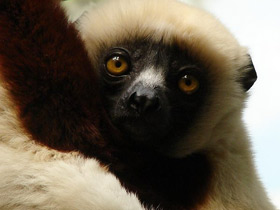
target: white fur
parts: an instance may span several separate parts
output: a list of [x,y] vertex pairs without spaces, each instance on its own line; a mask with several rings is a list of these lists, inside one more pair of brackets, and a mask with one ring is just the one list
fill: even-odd
[[158,69],[157,70],[153,67],[151,67],[144,69],[135,79],[134,84],[140,83],[144,84],[142,85],[148,87],[152,88],[159,87],[164,87],[165,85],[165,80],[164,75],[162,70]]
[[144,209],[135,195],[128,193],[120,184],[119,180],[98,163],[95,159],[88,159],[77,153],[62,153],[37,144],[30,138],[22,128],[13,109],[13,105],[8,95],[3,87],[3,83],[0,80],[0,180],[0,209],[6,210],[10,209],[17,210],[40,209],[45,210],[76,210],[80,209],[85,210],[129,210]]

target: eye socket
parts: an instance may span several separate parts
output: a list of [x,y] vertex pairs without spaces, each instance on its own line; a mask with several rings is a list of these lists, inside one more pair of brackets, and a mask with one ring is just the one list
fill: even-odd
[[109,73],[116,76],[122,75],[127,72],[129,68],[129,64],[128,60],[125,56],[121,55],[114,55],[110,57],[109,57],[106,62],[106,68]]
[[180,78],[178,82],[178,86],[182,92],[183,91],[185,93],[190,95],[191,94],[195,93],[199,88],[199,82],[194,76],[188,75],[184,75],[184,76]]

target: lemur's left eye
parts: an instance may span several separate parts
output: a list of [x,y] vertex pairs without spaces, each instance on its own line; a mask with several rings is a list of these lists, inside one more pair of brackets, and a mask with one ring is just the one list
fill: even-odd
[[128,71],[129,67],[129,63],[126,57],[122,55],[113,55],[107,59],[106,64],[106,68],[109,73],[116,76],[122,75]]
[[199,82],[194,76],[190,75],[184,75],[184,76],[180,78],[178,82],[178,86],[180,89],[182,91],[187,94],[189,94],[189,95],[194,93],[195,92],[199,89]]

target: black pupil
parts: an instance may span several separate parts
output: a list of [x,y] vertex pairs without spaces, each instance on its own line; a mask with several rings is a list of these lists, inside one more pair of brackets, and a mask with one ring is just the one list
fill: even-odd
[[118,69],[119,68],[122,66],[122,62],[117,60],[115,63],[115,65]]
[[192,84],[192,80],[190,79],[185,79],[185,83],[188,87],[189,86]]

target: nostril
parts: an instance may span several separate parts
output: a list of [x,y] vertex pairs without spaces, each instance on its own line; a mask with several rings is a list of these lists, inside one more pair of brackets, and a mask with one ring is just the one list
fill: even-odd
[[152,98],[147,98],[146,103],[144,103],[142,108],[145,113],[151,112],[159,110],[160,106],[159,99],[158,97],[154,97]]
[[158,97],[153,93],[152,92],[148,92],[144,93],[135,92],[129,97],[129,101],[128,101],[130,108],[131,108],[142,114],[159,110],[160,106],[160,102]]

